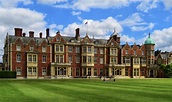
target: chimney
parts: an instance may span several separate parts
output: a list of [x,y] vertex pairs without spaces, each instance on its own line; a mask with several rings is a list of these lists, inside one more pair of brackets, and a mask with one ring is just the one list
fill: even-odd
[[26,33],[23,33],[23,37],[27,36],[26,35]]
[[34,37],[34,32],[33,31],[29,31],[29,37]]
[[42,37],[42,32],[39,33],[40,37],[41,39]]
[[49,37],[49,28],[47,28],[46,31],[46,38]]
[[76,31],[76,33],[75,37],[78,41],[80,37],[79,31],[79,28],[78,28],[74,31]]
[[15,36],[23,37],[22,36],[22,28],[14,28],[15,32]]

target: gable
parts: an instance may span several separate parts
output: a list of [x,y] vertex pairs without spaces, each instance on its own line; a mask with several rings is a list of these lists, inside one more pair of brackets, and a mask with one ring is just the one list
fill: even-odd
[[57,33],[56,36],[54,36],[53,40],[52,38],[52,43],[65,43],[65,41],[61,35],[59,34],[61,33]]
[[19,38],[17,38],[15,42],[15,44],[22,44],[23,43],[21,39]]
[[92,40],[86,35],[82,40],[81,42],[84,43],[92,43]]

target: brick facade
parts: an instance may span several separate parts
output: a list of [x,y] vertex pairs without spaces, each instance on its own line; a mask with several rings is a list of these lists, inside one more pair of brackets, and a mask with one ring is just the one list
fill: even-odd
[[[157,67],[154,64],[155,58],[151,51],[155,52],[154,51],[154,44],[146,45],[144,44],[140,45],[134,44],[135,45],[130,45],[127,43],[123,45],[120,45],[120,38],[115,31],[108,39],[100,39],[90,38],[87,33],[84,37],[80,37],[79,27],[74,31],[76,32],[75,37],[63,36],[58,31],[55,36],[51,37],[49,33],[49,29],[46,29],[46,36],[44,39],[42,36],[42,31],[39,35],[39,37],[34,37],[34,32],[29,30],[29,36],[26,36],[26,33],[22,33],[22,28],[15,28],[15,35],[9,35],[7,34],[4,47],[4,54],[3,59],[5,67],[5,70],[12,70],[17,72],[17,77],[28,78],[43,78],[47,77],[54,78],[58,78],[81,77],[90,77],[111,76],[117,78],[135,78],[156,77],[160,77],[161,74]],[[147,53],[152,53],[151,56]]]

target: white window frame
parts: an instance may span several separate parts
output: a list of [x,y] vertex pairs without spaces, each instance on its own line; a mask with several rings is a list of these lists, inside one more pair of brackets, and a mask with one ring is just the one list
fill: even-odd
[[47,69],[48,68],[44,67],[42,69],[42,75],[47,75]]
[[42,46],[42,52],[46,52],[46,46]]
[[21,45],[16,45],[16,51],[21,51]]
[[16,62],[21,62],[21,54],[17,54],[16,57]]

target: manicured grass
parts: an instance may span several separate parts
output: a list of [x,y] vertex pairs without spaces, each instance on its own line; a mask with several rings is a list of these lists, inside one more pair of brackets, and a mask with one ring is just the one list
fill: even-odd
[[69,79],[47,80],[14,80],[0,79],[0,102],[171,102],[172,100],[172,79],[118,79],[114,82],[115,81],[108,81],[104,82],[99,79]]

